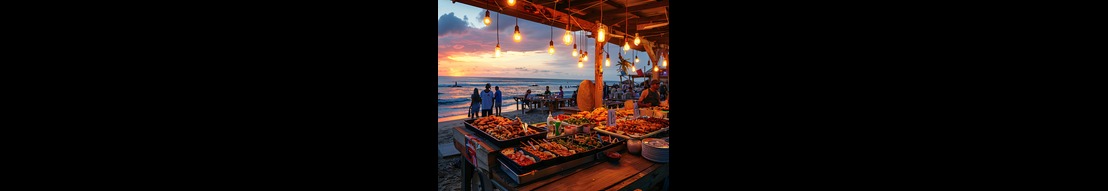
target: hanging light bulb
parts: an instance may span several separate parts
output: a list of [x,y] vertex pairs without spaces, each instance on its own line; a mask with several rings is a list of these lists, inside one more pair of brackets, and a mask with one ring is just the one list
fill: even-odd
[[667,67],[668,63],[667,58],[663,57],[662,60],[662,65],[663,67]]
[[549,54],[553,55],[555,52],[555,50],[553,44],[553,34],[552,25],[550,28],[550,34],[549,49],[548,47]]
[[609,56],[606,52],[605,65],[606,67],[610,67],[611,66],[610,63],[610,54]]
[[588,60],[588,53],[589,52],[585,51],[582,57],[583,59],[583,61],[587,62]]
[[489,25],[491,24],[491,20],[490,13],[487,9],[485,15],[483,22],[484,20],[484,25],[485,23],[487,27]]
[[640,44],[640,40],[639,35],[638,33],[635,33],[635,37],[634,42],[633,40],[634,45],[638,46]]
[[519,33],[519,28],[518,23],[515,27],[515,31],[513,37],[515,42],[520,42],[522,39],[520,32]]
[[576,57],[578,56],[578,52],[579,52],[577,48],[576,44],[572,45],[574,46],[574,48],[572,52],[572,56]]
[[640,58],[638,58],[636,53],[634,60],[636,63],[641,61],[638,59]]
[[625,43],[623,47],[623,49],[625,52],[629,50],[630,50],[630,46],[629,46],[628,42],[625,41]]
[[501,55],[501,48],[499,43],[498,43],[495,48],[495,57],[500,57]]
[[507,1],[509,6],[515,6],[513,5],[517,2],[514,0],[509,0]]
[[659,69],[657,65],[656,64],[653,68],[654,72],[657,72]]
[[606,38],[606,30],[603,28],[606,28],[602,26],[600,27],[599,28],[597,41],[602,42],[604,42]]
[[583,63],[580,58],[578,61],[578,66],[579,68],[583,68]]
[[568,26],[567,24],[567,29],[564,36],[563,37],[563,41],[565,45],[570,45],[572,40],[572,37],[569,30],[568,31]]

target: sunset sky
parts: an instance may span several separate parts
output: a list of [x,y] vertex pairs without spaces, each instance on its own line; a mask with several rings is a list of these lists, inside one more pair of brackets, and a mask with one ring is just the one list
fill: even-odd
[[[488,27],[482,21],[485,10],[461,3],[453,3],[449,0],[438,0],[438,76],[512,77],[567,79],[593,79],[593,70],[595,38],[587,40],[590,57],[583,68],[578,68],[576,59],[571,55],[572,45],[567,46],[562,43],[562,37],[566,30],[522,19],[518,20],[523,39],[519,44],[511,40],[517,18],[503,14],[499,14],[499,38],[502,54],[499,58],[494,57],[494,51],[497,41],[496,27],[497,23],[497,11],[491,11],[492,23]],[[605,67],[604,80],[618,81],[619,78],[615,64],[618,60],[616,52],[622,50],[614,44],[607,43],[613,67]],[[644,66],[647,59],[646,53],[632,50],[627,53],[636,52],[643,63],[635,65],[640,68]],[[551,39],[551,29],[553,29],[553,35],[555,54],[551,55],[547,51],[548,44]],[[578,42],[578,48],[584,48],[586,43]],[[624,58],[634,58],[633,53],[630,57],[626,52]],[[574,36],[575,41],[580,37]]]

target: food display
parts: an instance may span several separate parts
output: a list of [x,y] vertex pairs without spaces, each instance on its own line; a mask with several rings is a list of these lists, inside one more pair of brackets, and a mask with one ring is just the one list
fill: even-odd
[[538,145],[532,144],[528,142],[525,142],[523,146],[521,147],[520,148],[527,152],[539,157],[542,160],[549,160],[557,157],[556,155],[548,151],[545,151],[541,149]]
[[508,148],[510,149],[505,149],[501,151],[503,155],[520,166],[528,166],[534,164],[538,162],[535,158],[526,154],[520,150],[516,148]]
[[570,150],[572,150],[578,153],[582,153],[599,148],[605,145],[617,142],[619,140],[613,139],[609,136],[603,135],[598,135],[594,133],[590,134],[576,134],[571,136],[561,137],[553,140],[554,142],[564,146]]
[[541,127],[535,127],[527,126],[525,129],[525,124],[519,118],[513,119],[497,116],[489,116],[471,120],[465,120],[465,126],[473,130],[482,132],[477,134],[487,139],[491,139],[492,143],[502,148],[518,146],[519,140],[544,136],[548,129]]
[[627,119],[616,119],[616,126],[599,126],[594,129],[607,133],[615,135],[626,136],[623,138],[634,137],[643,137],[652,135],[662,131],[668,129],[670,121],[663,119],[648,117],[649,118]]
[[566,147],[560,144],[543,140],[543,142],[537,145],[544,149],[548,151],[550,151],[560,156],[568,156],[572,155],[576,153],[576,151],[570,150]]

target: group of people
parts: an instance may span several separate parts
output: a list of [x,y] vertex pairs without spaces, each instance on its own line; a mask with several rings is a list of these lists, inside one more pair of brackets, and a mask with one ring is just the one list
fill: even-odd
[[495,92],[489,89],[492,87],[490,83],[486,83],[485,89],[479,92],[479,89],[475,88],[471,97],[471,102],[470,111],[468,114],[468,118],[485,117],[494,114],[494,110],[496,115],[501,115],[502,94],[498,86],[495,87]]
[[[624,84],[620,85],[618,84],[605,88],[605,98],[613,100],[621,100],[634,99],[633,95],[635,94],[633,87],[629,84]],[[639,97],[638,97],[640,101],[650,93],[657,93],[660,101],[668,100],[668,87],[661,82],[657,80],[650,80],[642,82],[644,83],[642,84],[648,88],[640,92]],[[656,89],[651,89],[656,87],[657,85]]]
[[[559,92],[555,94],[550,91],[550,86],[546,86],[546,90],[545,92],[541,94],[544,98],[564,98],[564,90],[562,86],[559,86]],[[531,97],[532,90],[528,89],[524,95],[522,99],[522,103],[526,106],[533,104],[532,102],[533,97]],[[569,100],[571,103],[576,101],[575,100],[577,95],[577,93],[575,89],[573,97]]]

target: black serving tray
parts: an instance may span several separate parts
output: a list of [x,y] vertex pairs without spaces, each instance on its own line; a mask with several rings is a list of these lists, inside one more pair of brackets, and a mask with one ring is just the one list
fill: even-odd
[[468,120],[464,120],[463,123],[466,128],[479,133],[473,133],[475,134],[500,148],[505,148],[510,147],[519,146],[521,141],[525,140],[536,139],[540,139],[545,138],[546,134],[548,133],[548,129],[544,127],[528,127],[538,131],[539,133],[531,135],[519,137],[507,140],[501,140],[491,136],[485,131],[475,128],[472,123],[477,119],[472,119]]
[[[626,144],[626,139],[618,138],[620,137],[610,136],[620,141],[613,143],[609,143],[598,148],[581,153],[580,152],[569,156],[563,156],[555,154],[558,157],[547,160],[542,160],[534,164],[527,166],[520,166],[513,161],[502,154],[498,151],[496,155],[498,159],[501,163],[505,163],[507,167],[516,172],[524,173],[547,168],[578,159],[588,157],[595,157],[596,153],[616,147],[620,145]],[[523,152],[538,159],[541,159],[531,153],[516,147],[506,148],[509,149],[517,149],[517,152]],[[589,136],[596,136],[594,132]],[[540,148],[540,150],[546,151],[546,149]]]

